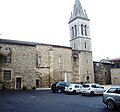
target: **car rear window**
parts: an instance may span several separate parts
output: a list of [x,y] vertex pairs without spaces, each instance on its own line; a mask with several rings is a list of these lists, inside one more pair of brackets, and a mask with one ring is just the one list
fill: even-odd
[[115,93],[116,88],[111,88],[106,92],[109,93]]
[[91,85],[92,88],[97,88],[97,86],[95,85]]
[[104,87],[100,85],[91,85],[92,88],[103,88],[104,90]]
[[83,85],[84,88],[88,88],[90,86],[88,85]]
[[117,88],[115,91],[115,93],[120,94],[120,88]]
[[120,88],[111,88],[106,92],[109,93],[113,93],[120,94]]
[[75,88],[79,88],[80,86],[79,85],[75,85]]

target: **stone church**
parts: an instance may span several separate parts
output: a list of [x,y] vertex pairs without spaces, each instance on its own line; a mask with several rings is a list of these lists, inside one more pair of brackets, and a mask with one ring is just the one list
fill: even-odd
[[25,86],[29,89],[30,89],[35,86],[35,87],[39,88],[44,87],[50,87],[53,82],[60,81],[68,81],[72,83],[77,83],[94,82],[93,60],[92,55],[91,43],[89,22],[90,20],[87,15],[85,9],[84,11],[79,0],[75,0],[75,4],[70,19],[68,23],[69,24],[70,36],[70,47],[64,46],[46,44],[33,42],[28,42],[15,40],[1,39],[0,40],[0,86],[1,86],[6,83],[7,87],[7,88],[14,89],[21,89]]

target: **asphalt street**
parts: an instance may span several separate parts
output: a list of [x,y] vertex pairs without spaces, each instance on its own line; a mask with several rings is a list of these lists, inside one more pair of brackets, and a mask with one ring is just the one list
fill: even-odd
[[108,110],[108,108],[102,102],[102,97],[100,96],[92,96],[94,97],[88,96],[82,96],[81,94],[75,95],[68,95],[64,93],[53,93],[49,90],[26,90],[24,91],[0,91],[0,112],[120,112],[118,109],[113,111]]

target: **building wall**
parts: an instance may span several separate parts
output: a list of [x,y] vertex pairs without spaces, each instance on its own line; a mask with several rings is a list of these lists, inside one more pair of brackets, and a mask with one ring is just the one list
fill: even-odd
[[94,82],[94,74],[93,65],[92,52],[80,51],[76,51],[78,50],[74,51],[73,52],[73,64],[72,62],[73,67],[73,71],[74,81],[77,83],[93,82]]
[[79,62],[80,66],[79,67],[80,81],[83,82],[94,82],[94,76],[93,65],[92,52],[87,52],[83,51],[85,52],[81,51],[79,54]]
[[99,63],[94,62],[94,70],[95,82],[101,84],[105,84],[103,85],[107,84],[111,84],[111,74],[110,69],[112,68],[112,64],[108,63],[104,63],[98,62]]
[[0,44],[3,48],[10,47],[12,50],[11,59],[11,63],[3,63],[3,56],[0,56],[0,77],[3,77],[3,71],[6,70],[11,70],[12,72],[12,80],[10,82],[10,88],[11,88],[15,89],[16,87],[16,77],[21,77],[22,80],[21,87],[22,85],[21,89],[23,86],[27,86],[28,88],[32,88],[30,87],[35,86],[35,73],[36,75],[35,68],[35,51],[36,53],[35,47],[31,46],[18,45],[6,44]]
[[111,71],[111,80],[113,85],[120,84],[120,68],[112,68]]
[[39,54],[41,59],[39,59],[39,66],[37,66],[36,70],[38,75],[39,73],[41,76],[42,81],[42,85],[39,86],[44,87],[49,87],[53,82],[60,81],[64,81],[65,70],[66,72],[68,81],[72,82],[72,74],[71,76],[72,70],[72,63],[71,58],[72,58],[71,56],[72,52],[71,48],[66,47],[62,47],[49,45],[37,45],[36,50],[36,51],[40,53]]
[[50,87],[53,82],[60,81],[64,81],[65,77],[65,72],[67,75],[67,81],[74,83],[86,82],[86,76],[89,76],[90,79],[89,80],[90,82],[94,82],[93,72],[92,59],[92,52],[89,52],[77,51],[77,58],[76,60],[74,59],[73,50],[69,47],[53,45],[39,44],[38,43],[34,46],[25,45],[11,44],[1,44],[2,47],[7,48],[5,47],[10,47],[12,50],[12,58],[11,63],[3,63],[3,56],[0,56],[0,80],[2,80],[3,72],[3,70],[8,69],[10,69],[12,72],[12,79],[9,83],[11,88],[16,89],[16,78],[21,77],[22,81],[21,85],[22,87],[25,86],[29,88],[36,86],[36,79],[38,82],[38,87]]
[[77,51],[72,51],[72,61],[73,75],[73,82],[76,83],[81,83],[79,71],[79,65],[80,67],[79,58],[79,52]]

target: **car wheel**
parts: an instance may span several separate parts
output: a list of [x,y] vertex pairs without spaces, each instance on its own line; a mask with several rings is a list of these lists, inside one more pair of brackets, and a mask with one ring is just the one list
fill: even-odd
[[53,93],[55,93],[55,90],[53,90]]
[[91,91],[90,96],[94,96],[94,91]]
[[107,103],[107,107],[111,110],[113,110],[115,108],[115,104],[114,101],[110,100],[108,100]]
[[63,91],[60,89],[58,89],[58,93],[61,93]]
[[74,96],[76,94],[76,90],[73,90],[72,94],[73,93]]

